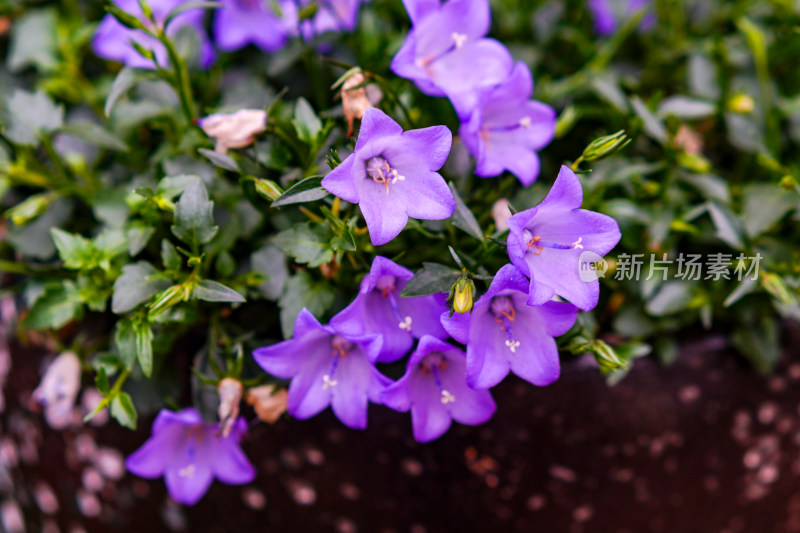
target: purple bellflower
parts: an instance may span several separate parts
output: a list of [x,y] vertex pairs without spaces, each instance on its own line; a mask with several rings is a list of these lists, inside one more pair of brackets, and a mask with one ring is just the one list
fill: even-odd
[[541,305],[531,306],[526,304],[528,283],[522,273],[512,265],[506,265],[498,271],[487,292],[477,301],[471,314],[454,314],[451,318],[445,313],[441,318],[443,326],[453,338],[467,346],[466,381],[470,387],[481,389],[492,387],[504,379],[510,370],[521,378],[539,386],[550,384],[558,378],[560,369],[557,346],[554,337],[564,334],[571,328],[577,317],[577,308],[570,303],[550,301]]
[[490,419],[496,410],[496,406],[489,390],[478,390],[470,388],[466,382],[466,361],[464,352],[437,338],[426,336],[421,339],[417,348],[410,357],[405,375],[401,379],[384,390],[383,397],[385,405],[399,411],[411,411],[414,438],[419,442],[428,442],[438,438],[448,430],[452,420],[469,425],[476,425],[484,423]]
[[293,1],[283,1],[276,4],[282,12],[277,14],[271,0],[222,0],[222,6],[216,10],[213,28],[214,39],[216,44],[221,50],[228,51],[237,50],[251,44],[267,52],[277,51],[285,45],[296,24],[296,8]]
[[[108,14],[102,19],[95,32],[92,43],[96,55],[102,58],[121,62],[130,67],[146,69],[155,69],[153,61],[144,57],[130,44],[133,41],[145,48],[153,51],[158,65],[165,67],[168,63],[168,54],[166,49],[158,40],[142,31],[128,28],[119,23],[112,15]],[[167,29],[167,35],[173,37],[185,26],[196,30],[201,47],[200,62],[203,68],[210,66],[214,59],[214,51],[203,26],[204,9],[190,9],[174,17]],[[169,13],[186,0],[150,0],[150,6],[157,24],[163,24]],[[144,16],[137,0],[113,0],[114,4],[122,10],[137,17],[146,25],[151,24]]]
[[545,199],[535,207],[519,212],[507,220],[510,231],[507,242],[507,248],[510,259],[530,280],[528,305],[537,305],[551,300],[555,294],[560,296],[583,310],[589,310],[596,306],[599,298],[599,283],[596,276],[586,279],[581,270],[589,255],[594,262],[609,252],[617,243],[621,236],[617,222],[609,216],[586,210],[580,209],[583,195],[580,181],[568,167],[562,166],[556,181]]
[[[359,8],[363,0],[322,0],[317,2],[318,8],[316,13],[312,18],[300,22],[299,29],[302,36],[308,40],[327,32],[338,32],[351,31],[355,29],[358,21]],[[309,4],[311,0],[304,0],[301,4]]]
[[448,336],[439,321],[440,314],[447,309],[445,294],[410,298],[400,297],[400,292],[413,275],[411,271],[383,257],[377,256],[373,262],[370,271],[361,282],[360,292],[354,301],[331,320],[330,325],[340,332],[352,336],[362,336],[368,334],[380,334],[383,338],[382,348],[375,362],[393,362],[405,355],[411,348],[414,337],[420,338],[425,335],[441,338]]
[[401,232],[410,217],[433,220],[449,218],[454,212],[455,202],[451,192],[444,180],[437,172],[448,158],[453,136],[445,126],[436,126],[403,132],[402,127],[380,110],[371,107],[365,111],[354,152],[324,178],[320,184],[329,192],[351,203],[358,203],[367,225],[372,243],[376,246],[386,244]]
[[[611,35],[615,33],[620,25],[630,16],[650,5],[651,0],[587,0],[587,5],[593,15],[595,30],[598,35],[605,36]],[[645,30],[652,26],[655,20],[655,15],[649,12],[642,20],[640,28]]]
[[468,115],[476,103],[477,89],[493,86],[503,81],[509,74],[513,66],[513,59],[508,51],[500,42],[485,37],[490,26],[490,13],[488,0],[449,0],[443,4],[438,0],[403,0],[413,26],[402,47],[392,61],[391,68],[395,74],[414,81],[421,91],[432,96],[448,96],[460,115]]
[[287,411],[297,419],[306,419],[316,415],[330,405],[335,415],[346,425],[354,429],[366,429],[368,401],[381,404],[380,393],[391,381],[380,373],[371,362],[376,359],[381,349],[382,339],[380,335],[351,336],[343,333],[331,326],[321,324],[307,309],[303,309],[296,319],[293,338],[273,345],[256,349],[253,354],[256,361],[265,371],[280,378],[291,380],[288,392]]
[[555,134],[556,113],[550,106],[532,99],[533,81],[529,68],[523,62],[518,62],[508,79],[496,87],[483,91],[470,117],[462,123],[459,133],[465,145],[477,161],[476,174],[482,177],[494,177],[507,170],[514,174],[526,186],[531,185],[539,173],[540,163],[536,152],[548,144]]
[[234,423],[228,436],[222,436],[218,425],[205,423],[195,408],[187,408],[177,412],[162,409],[153,424],[150,438],[126,460],[126,468],[135,475],[147,478],[156,478],[163,475],[170,495],[175,501],[192,506],[206,493],[214,477],[227,484],[246,484],[255,478],[255,470],[239,446],[239,442],[247,427],[245,419],[240,417]]

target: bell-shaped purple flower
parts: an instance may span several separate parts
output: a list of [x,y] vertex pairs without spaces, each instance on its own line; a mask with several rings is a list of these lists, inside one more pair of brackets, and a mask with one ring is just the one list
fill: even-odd
[[495,85],[503,81],[509,74],[513,66],[513,60],[507,49],[497,40],[485,38],[490,26],[489,0],[449,0],[443,4],[438,0],[403,0],[412,22],[412,27],[402,47],[392,61],[391,68],[394,73],[415,82],[422,92],[432,96],[448,96],[460,114],[468,114],[476,103],[478,89]]
[[[316,13],[312,18],[300,22],[299,30],[304,39],[310,39],[327,32],[338,32],[351,31],[355,29],[358,21],[359,8],[363,0],[321,0],[317,2],[318,8]],[[309,4],[312,0],[303,0],[300,4]]]
[[[168,63],[167,49],[155,38],[140,30],[135,30],[125,27],[110,14],[105,16],[97,27],[92,42],[92,46],[97,56],[102,58],[121,62],[130,67],[148,69],[155,69],[153,61],[143,57],[131,44],[131,40],[145,48],[153,51],[158,65],[165,67]],[[203,68],[210,66],[214,59],[214,51],[203,26],[204,9],[188,9],[174,18],[167,27],[167,35],[173,37],[184,27],[193,28],[197,33],[201,48],[200,53],[200,63]],[[178,6],[188,0],[150,0],[149,4],[157,24],[163,24],[169,14]],[[144,16],[137,0],[113,0],[114,4],[122,10],[137,17],[146,25],[151,24]]]
[[399,411],[411,411],[414,438],[419,442],[428,442],[438,438],[448,430],[452,420],[469,425],[477,425],[487,422],[495,412],[496,406],[489,390],[477,390],[469,387],[466,382],[466,361],[464,352],[437,338],[424,336],[409,360],[405,375],[398,381],[387,388],[382,394],[385,405]]
[[[251,44],[267,52],[277,51],[287,43],[289,35],[296,31],[296,14],[297,10],[294,2],[283,0],[274,4],[269,0],[222,0],[222,5],[216,10],[213,28],[213,32],[215,43],[221,50],[228,51],[237,50]],[[280,9],[280,13],[276,13],[274,5]]]
[[455,201],[449,188],[442,177],[436,172],[446,161],[452,142],[452,135],[446,126],[436,126],[403,132],[402,127],[379,109],[370,108],[365,111],[354,152],[324,178],[320,184],[329,192],[351,203],[358,203],[368,228],[373,245],[385,245],[401,232],[410,217],[433,220],[450,218],[455,208]]
[[[595,30],[598,35],[605,36],[614,34],[618,29],[619,25],[623,24],[627,18],[634,14],[638,11],[647,7],[651,4],[651,0],[587,0],[587,6],[593,14]],[[645,30],[652,26],[655,20],[655,15],[649,12],[642,20],[640,28]]]
[[451,318],[445,313],[441,318],[443,326],[453,338],[467,346],[466,377],[468,386],[480,389],[492,387],[504,379],[510,370],[521,378],[539,386],[550,384],[558,378],[560,369],[557,346],[554,337],[564,334],[571,328],[577,317],[576,306],[563,302],[549,301],[541,305],[531,306],[526,304],[528,283],[522,273],[512,265],[506,265],[497,272],[487,292],[476,302],[472,314],[454,314]]
[[288,392],[287,411],[297,419],[306,419],[318,414],[330,405],[335,415],[346,425],[354,429],[366,429],[368,402],[381,403],[380,393],[391,381],[380,373],[371,362],[376,359],[381,349],[382,337],[378,335],[350,336],[331,326],[321,324],[307,309],[303,309],[296,319],[293,338],[273,345],[256,349],[253,354],[256,361],[265,371],[280,378],[291,380]]
[[413,275],[411,271],[381,256],[376,256],[370,270],[361,283],[360,291],[355,300],[331,320],[330,325],[340,332],[352,336],[360,336],[377,333],[383,337],[383,344],[375,362],[392,362],[398,360],[411,349],[414,337],[420,338],[425,335],[446,339],[447,333],[442,327],[439,321],[440,314],[447,309],[445,294],[410,298],[400,297],[400,292]]
[[551,300],[555,294],[560,296],[583,310],[589,310],[596,306],[599,298],[599,283],[596,276],[586,276],[584,270],[587,264],[603,257],[617,244],[621,236],[618,224],[613,218],[603,214],[581,209],[582,199],[582,187],[576,175],[567,166],[562,166],[559,175],[547,196],[539,205],[513,215],[507,222],[510,229],[507,242],[507,248],[510,259],[530,280],[528,305],[537,305]]
[[526,186],[531,184],[539,174],[540,164],[536,151],[541,149],[551,141],[555,133],[556,113],[550,106],[532,99],[533,81],[529,68],[519,61],[509,77],[500,85],[482,92],[477,105],[469,117],[462,122],[459,133],[467,148],[477,161],[475,173],[482,177],[498,176],[505,170],[511,171]]
[[150,438],[126,460],[126,468],[135,475],[147,478],[156,478],[163,475],[170,495],[177,502],[192,506],[206,493],[214,477],[227,484],[243,484],[252,481],[255,476],[255,469],[240,448],[239,442],[247,427],[245,419],[240,417],[234,423],[228,436],[222,436],[218,425],[205,423],[195,408],[187,408],[177,412],[162,409],[153,424]]

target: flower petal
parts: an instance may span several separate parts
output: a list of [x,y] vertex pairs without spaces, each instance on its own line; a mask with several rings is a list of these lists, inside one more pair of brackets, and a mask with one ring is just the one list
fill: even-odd
[[359,203],[359,194],[354,182],[356,178],[353,173],[353,166],[356,160],[355,156],[351,154],[321,180],[321,186],[330,193],[351,203]]

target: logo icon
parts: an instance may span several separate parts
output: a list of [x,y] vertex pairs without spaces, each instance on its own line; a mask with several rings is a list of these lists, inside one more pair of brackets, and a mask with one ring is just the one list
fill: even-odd
[[588,250],[581,253],[578,260],[578,268],[579,278],[584,282],[593,282],[604,276],[609,267],[607,261],[597,253]]

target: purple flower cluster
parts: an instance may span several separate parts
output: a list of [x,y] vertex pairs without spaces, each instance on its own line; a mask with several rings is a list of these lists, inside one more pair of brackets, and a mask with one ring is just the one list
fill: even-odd
[[477,160],[476,175],[483,177],[499,176],[506,169],[527,186],[535,180],[539,172],[538,152],[552,140],[555,130],[555,111],[549,106],[531,99],[533,88],[532,74],[522,61],[515,64],[509,52],[500,42],[486,37],[490,23],[489,0],[447,0],[444,4],[437,0],[403,0],[413,24],[404,44],[393,60],[391,68],[398,75],[414,81],[421,91],[432,96],[444,96],[450,99],[461,121],[459,132],[467,149]]
[[[510,262],[497,272],[487,292],[475,303],[472,313],[450,315],[443,294],[403,299],[399,294],[413,273],[383,257],[376,257],[354,301],[331,319],[328,325],[321,325],[311,313],[304,309],[297,318],[293,339],[255,350],[254,357],[263,369],[280,378],[291,379],[288,396],[288,412],[298,418],[308,418],[331,406],[335,415],[350,428],[365,429],[369,401],[401,411],[411,411],[414,436],[420,443],[436,439],[448,430],[452,420],[466,424],[480,424],[490,419],[496,408],[488,389],[498,384],[510,372],[538,386],[547,385],[558,378],[560,366],[555,338],[565,333],[573,326],[579,309],[588,310],[597,304],[599,289],[598,279],[581,279],[580,266],[587,252],[593,260],[609,252],[620,238],[619,226],[611,217],[582,209],[582,188],[577,176],[564,166],[549,193],[539,205],[509,217],[510,231],[507,244]],[[377,369],[376,364],[396,362],[412,350],[404,376],[394,384]],[[465,352],[444,340],[449,336],[467,347]],[[370,168],[361,157],[360,167]],[[372,128],[365,114],[366,127]]]
[[[251,44],[267,52],[273,52],[282,48],[292,36],[300,35],[306,40],[327,32],[352,31],[356,26],[361,0],[321,0],[317,2],[317,10],[313,17],[300,21],[299,11],[312,0],[221,0],[221,4],[215,11],[213,27],[214,42],[219,50],[234,51]],[[100,57],[121,62],[130,67],[149,69],[155,68],[153,61],[144,57],[132,46],[131,41],[154,52],[156,63],[161,66],[167,66],[167,51],[160,42],[143,31],[128,28],[119,23],[116,18],[109,14],[99,24],[92,43],[95,53]],[[198,7],[187,9],[175,17],[168,26],[166,32],[168,36],[175,37],[181,29],[188,27],[195,31],[201,46],[200,67],[209,67],[215,58],[214,48],[203,25],[204,10]],[[153,12],[156,25],[163,25],[171,11],[190,0],[150,0],[149,4]],[[152,24],[143,15],[138,0],[112,0],[118,8],[138,18],[146,25]]]

